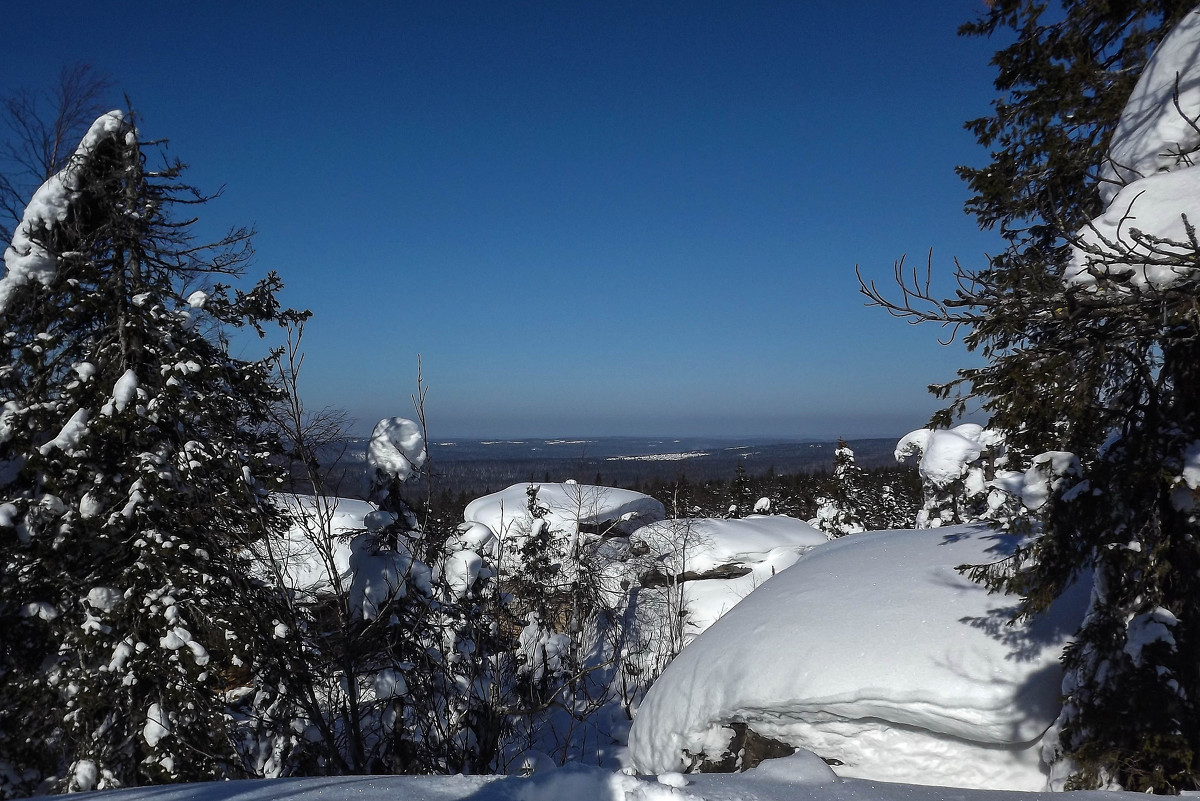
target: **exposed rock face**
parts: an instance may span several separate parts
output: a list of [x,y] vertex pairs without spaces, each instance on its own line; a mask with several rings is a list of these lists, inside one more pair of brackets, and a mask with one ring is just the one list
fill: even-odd
[[703,773],[725,773],[740,772],[754,768],[764,760],[790,756],[796,752],[796,748],[784,742],[760,735],[743,723],[735,722],[726,727],[732,731],[732,736],[726,751],[721,755],[714,757],[703,752],[695,757],[699,760],[693,764],[693,771]]

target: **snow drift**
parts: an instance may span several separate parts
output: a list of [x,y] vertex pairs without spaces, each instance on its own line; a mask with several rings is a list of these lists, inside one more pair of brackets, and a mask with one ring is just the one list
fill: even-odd
[[[573,531],[581,527],[605,527],[613,524],[616,532],[627,533],[644,524],[663,519],[666,511],[660,502],[639,492],[617,488],[569,483],[539,483],[538,488],[538,503],[548,510],[545,518],[551,528]],[[472,501],[464,511],[464,521],[486,524],[498,537],[505,537],[520,520],[527,526],[530,519],[527,509],[527,483],[522,483]]]
[[1074,587],[1041,619],[1028,626],[1005,626],[1011,612],[1004,597],[992,595],[955,571],[958,564],[995,562],[1012,551],[1014,539],[980,526],[960,525],[936,530],[875,532],[849,536],[807,552],[794,566],[767,581],[686,647],[651,688],[635,719],[629,740],[630,756],[638,771],[657,772],[682,769],[700,752],[714,758],[729,739],[725,723],[744,722],[756,732],[838,761],[838,775],[891,781],[1022,790],[1042,789],[1049,775],[1040,758],[1040,740],[1057,715],[1061,673],[1057,658],[1086,607],[1087,588]]

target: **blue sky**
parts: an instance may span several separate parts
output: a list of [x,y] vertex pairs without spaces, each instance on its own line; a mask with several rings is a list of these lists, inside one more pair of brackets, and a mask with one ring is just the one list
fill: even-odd
[[957,38],[956,27],[981,12],[983,2],[448,2],[386,3],[25,3],[7,13],[6,45],[0,52],[4,90],[48,85],[66,62],[84,61],[111,75],[139,112],[144,136],[170,138],[170,153],[191,165],[190,181],[225,194],[203,211],[206,227],[253,224],[258,230],[255,270],[280,272],[288,305],[312,309],[302,390],[310,406],[339,405],[367,428],[379,417],[410,414],[419,353],[429,390],[427,413],[433,436],[688,435],[889,436],[923,425],[936,403],[924,389],[974,360],[960,346],[940,347],[936,327],[911,327],[863,304],[853,266],[885,282],[902,253],[923,263],[929,247],[944,277],[956,258],[976,267],[998,242],[961,211],[967,193],[952,167],[986,160],[961,123],[986,113],[994,93],[988,59],[998,43]]

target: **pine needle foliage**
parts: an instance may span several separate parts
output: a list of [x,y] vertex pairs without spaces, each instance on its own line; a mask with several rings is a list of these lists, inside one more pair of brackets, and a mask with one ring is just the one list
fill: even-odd
[[[222,331],[230,325],[255,328],[284,315],[274,297],[282,285],[273,273],[245,293],[221,282],[240,275],[251,253],[249,230],[237,229],[211,244],[192,240],[190,209],[207,198],[181,181],[181,163],[152,167],[131,113],[111,112],[96,122],[67,167],[36,193],[9,249],[0,308],[0,474],[0,796],[51,790],[84,790],[243,775],[226,714],[225,690],[256,675],[260,646],[269,638],[253,615],[259,589],[244,553],[279,522],[265,497],[276,475],[267,460],[276,448],[265,433],[268,406],[276,397],[267,363],[232,358]],[[39,273],[22,270],[27,257],[38,257]]]

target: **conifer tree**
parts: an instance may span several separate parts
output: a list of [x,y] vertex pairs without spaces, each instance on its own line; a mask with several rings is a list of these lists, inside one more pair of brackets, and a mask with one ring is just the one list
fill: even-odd
[[864,531],[864,517],[866,513],[863,507],[870,504],[862,469],[857,466],[853,452],[844,439],[839,438],[835,452],[835,465],[827,493],[817,499],[817,517],[811,522],[831,538],[835,538]]
[[[1041,517],[1014,517],[1012,527],[1040,534],[1005,563],[972,569],[973,577],[1020,595],[1021,617],[1044,611],[1073,581],[1094,578],[1091,606],[1064,657],[1064,707],[1045,755],[1073,788],[1111,786],[1168,792],[1197,788],[1200,774],[1200,678],[1195,669],[1200,650],[1200,525],[1194,507],[1200,480],[1200,330],[1195,298],[1200,294],[1200,248],[1184,207],[1169,213],[1179,230],[1169,237],[1139,234],[1156,215],[1137,211],[1138,198],[1155,188],[1143,182],[1118,195],[1121,183],[1142,178],[1114,156],[1111,141],[1118,117],[1155,46],[1188,11],[1190,3],[1071,1],[1055,11],[1021,0],[998,0],[981,20],[964,28],[967,34],[989,34],[1008,27],[1018,38],[993,59],[999,70],[995,115],[969,124],[984,145],[995,148],[991,165],[961,170],[976,194],[967,205],[985,228],[999,225],[1009,247],[978,273],[959,272],[960,293],[940,302],[923,286],[898,305],[865,288],[873,300],[902,315],[969,327],[965,342],[990,360],[937,390],[944,397],[963,391],[935,421],[945,424],[974,397],[991,416],[990,426],[1004,433],[1014,467],[1030,467],[1022,498]],[[1200,109],[1173,103],[1168,88],[1161,108],[1196,120]],[[1102,237],[1104,203],[1124,232]],[[1186,132],[1184,141],[1155,153],[1195,152],[1196,137]],[[1158,170],[1194,170],[1192,158],[1172,159]],[[914,308],[913,299],[931,301],[929,307]],[[1175,127],[1193,132],[1194,122]]]
[[240,228],[214,244],[195,244],[177,210],[205,199],[180,181],[181,164],[151,170],[132,116],[113,111],[95,120],[68,165],[35,192],[5,254],[6,274],[0,282],[0,465],[0,642],[0,794],[12,796],[41,790],[81,790],[242,775],[226,716],[224,690],[255,677],[261,644],[269,636],[252,616],[258,585],[250,579],[244,549],[277,523],[264,498],[275,474],[266,462],[274,447],[262,434],[273,392],[267,364],[234,359],[218,332],[221,326],[259,326],[281,314],[274,297],[281,284],[273,274],[246,293],[212,282],[202,292],[193,285],[239,274],[249,255],[249,232]]

